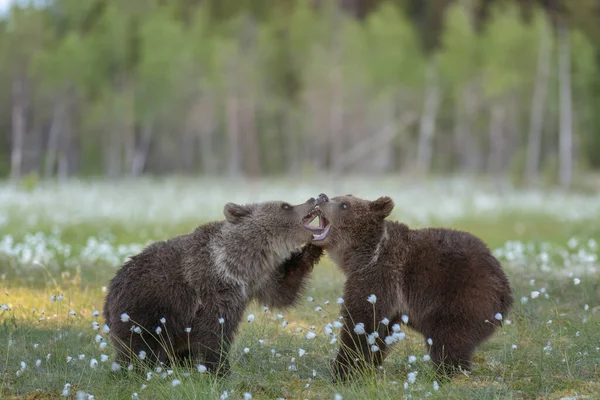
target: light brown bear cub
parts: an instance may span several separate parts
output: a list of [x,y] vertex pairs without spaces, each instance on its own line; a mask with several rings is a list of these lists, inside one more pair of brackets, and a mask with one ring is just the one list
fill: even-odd
[[340,338],[341,344],[334,367],[335,375],[344,380],[353,367],[361,367],[366,363],[377,366],[383,362],[390,345],[403,337],[398,328],[401,321],[425,336],[431,359],[443,375],[451,375],[460,368],[470,371],[472,356],[476,347],[490,337],[512,307],[513,299],[509,282],[498,261],[481,240],[469,233],[444,228],[411,229],[404,224],[385,220],[395,205],[390,197],[382,197],[374,201],[368,201],[348,195],[329,199],[324,193],[317,198],[317,212],[325,229],[321,234],[315,234],[312,243],[324,248],[346,276],[342,314],[344,322]]
[[247,205],[227,204],[224,208],[225,220],[202,225],[192,233],[149,245],[139,254],[130,258],[111,280],[105,302],[104,316],[117,352],[118,362],[129,362],[138,358],[166,363],[187,359],[202,361],[209,370],[216,371],[221,375],[226,374],[229,368],[226,355],[247,306],[253,298],[270,307],[285,307],[294,305],[305,287],[307,278],[324,251],[311,243],[298,250],[298,246],[311,241],[311,231],[320,229],[306,226],[306,217],[316,204],[314,198],[295,207],[283,202],[269,202]]

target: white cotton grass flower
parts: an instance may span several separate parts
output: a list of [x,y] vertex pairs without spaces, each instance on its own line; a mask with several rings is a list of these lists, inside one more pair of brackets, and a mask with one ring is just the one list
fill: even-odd
[[278,313],[277,315],[276,313],[276,318],[279,319],[283,319],[284,317],[282,314]]
[[494,316],[495,319],[501,321],[502,321],[503,317],[501,313],[496,313]]
[[134,392],[131,397],[132,400],[136,400],[139,399],[139,396],[137,392]]
[[394,324],[392,327],[392,331],[395,332],[400,332],[401,330],[401,328],[399,324]]
[[66,359],[66,361],[67,363],[71,362],[73,358],[71,356],[67,356]]
[[146,352],[143,350],[142,350],[138,353],[138,357],[140,360],[144,360],[146,357]]
[[76,312],[73,310],[72,309],[69,313],[69,315],[74,316],[76,315]]
[[108,345],[108,343],[103,341],[104,342],[101,342],[99,346],[100,350],[104,350]]
[[377,298],[375,294],[371,294],[367,299],[368,302],[372,304],[375,304],[377,300]]
[[246,354],[250,352],[250,349],[247,347],[246,346],[243,350],[245,354],[246,352]]
[[344,303],[344,299],[342,297],[338,297],[340,298],[337,298],[336,303],[338,304],[342,304]]
[[538,297],[539,297],[540,293],[539,291],[532,291],[531,294],[531,298],[534,299]]
[[121,366],[116,362],[112,362],[111,366],[111,370],[112,372],[116,372],[120,370]]
[[374,332],[370,334],[369,334],[367,339],[369,344],[374,344],[376,340],[379,336],[378,332]]
[[266,306],[263,306],[263,310],[266,314],[269,310],[270,309]]
[[300,348],[299,347],[298,355],[299,353],[299,357],[301,357],[306,354],[306,351],[304,349]]
[[187,327],[183,330],[187,333],[190,333],[191,331],[191,327]]
[[439,383],[437,381],[433,381],[433,390],[435,391],[439,391]]
[[96,331],[100,329],[100,324],[99,326],[98,322],[94,321],[92,323],[92,328],[95,332]]
[[70,394],[70,388],[71,384],[70,383],[66,383],[63,388],[62,393],[61,393],[63,397],[68,397]]
[[334,400],[343,400],[343,399],[342,395],[341,395],[337,393],[334,396]]
[[426,361],[430,361],[430,359],[431,359],[429,354],[424,354],[426,355],[423,355],[422,360],[428,362]]
[[197,367],[198,372],[201,373],[206,373],[207,371],[207,367],[205,365],[199,364]]
[[433,342],[432,338],[428,338],[427,341],[427,343],[430,347],[433,343]]
[[354,332],[359,335],[361,335],[365,334],[365,332],[364,323],[360,322],[356,324],[354,328]]
[[161,334],[162,330],[162,328],[160,327],[156,327],[155,330],[156,334],[159,335]]
[[181,381],[178,379],[174,379],[173,381],[172,379],[171,385],[174,387],[181,385]]
[[284,328],[288,325],[288,322],[284,320],[281,325],[283,329]]
[[418,374],[418,371],[408,372],[408,382],[411,384],[415,383],[417,374]]
[[402,315],[402,317],[401,318],[404,324],[408,324],[409,318],[407,315]]
[[108,361],[109,357],[108,355],[103,354],[99,357],[101,358],[101,362],[105,362]]
[[41,359],[37,359],[35,363],[36,367],[40,367],[42,363]]
[[308,297],[307,300],[309,302],[313,302],[314,298],[313,300],[313,297]]
[[133,330],[135,333],[140,334],[142,333],[142,331],[140,327],[138,326],[136,326]]
[[573,281],[574,285],[579,285],[581,282],[582,281],[578,278],[574,278]]
[[374,352],[378,352],[380,350],[378,346],[376,345],[372,345],[371,347],[371,351]]
[[382,324],[386,326],[388,326],[390,322],[391,321],[387,318],[383,318],[381,321]]
[[104,324],[102,328],[102,332],[105,333],[105,334],[110,332],[110,327],[109,329],[108,325]]
[[410,364],[416,362],[417,360],[416,356],[412,355],[411,354],[408,358],[408,363]]
[[98,310],[94,310],[92,313],[92,317],[96,318],[96,316],[97,318],[100,314]]
[[339,329],[343,327],[343,324],[342,323],[338,321],[334,321],[333,326],[334,328]]
[[307,332],[306,337],[307,340],[310,340],[315,338],[316,336],[317,335],[313,332]]
[[249,392],[245,392],[243,395],[244,400],[252,400],[252,396]]
[[225,320],[225,319],[221,317],[221,318],[218,319],[219,324],[224,324]]
[[319,312],[322,311],[322,307],[318,306],[316,308],[315,306],[315,311]]
[[328,323],[325,327],[324,329],[324,333],[328,336],[332,334],[333,334],[333,328],[331,324],[332,323]]
[[90,368],[96,368],[98,364],[98,361],[94,358],[93,357],[90,361]]
[[254,314],[249,314],[247,318],[247,322],[251,323],[252,322],[256,319],[255,318]]
[[126,313],[124,313],[120,315],[120,318],[122,322],[128,322],[130,320],[130,316]]

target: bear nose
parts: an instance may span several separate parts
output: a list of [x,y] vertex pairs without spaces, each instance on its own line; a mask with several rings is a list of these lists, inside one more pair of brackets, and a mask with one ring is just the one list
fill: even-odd
[[320,193],[317,199],[317,204],[321,203],[325,203],[329,201],[329,199],[327,195],[323,193]]

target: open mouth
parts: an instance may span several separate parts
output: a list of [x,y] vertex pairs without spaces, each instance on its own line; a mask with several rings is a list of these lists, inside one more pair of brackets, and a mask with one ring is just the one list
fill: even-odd
[[[316,232],[320,233],[313,233],[313,241],[321,241],[326,238],[330,228],[330,222],[323,216],[321,211],[317,205],[308,215],[303,218],[302,222],[304,227],[310,230]],[[318,225],[311,225],[317,218],[318,220]]]

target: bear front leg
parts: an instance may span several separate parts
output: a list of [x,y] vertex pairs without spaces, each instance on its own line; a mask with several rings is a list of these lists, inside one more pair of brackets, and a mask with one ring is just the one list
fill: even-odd
[[[230,369],[230,364],[228,360],[229,352],[248,301],[240,294],[232,290],[228,299],[221,304],[199,310],[193,323],[189,336],[189,358],[202,362],[208,371],[222,377],[228,374]],[[225,297],[225,293],[221,294]]]
[[353,285],[350,279],[346,282],[341,313],[343,317],[344,323],[340,333],[340,347],[336,358],[333,363],[332,368],[334,376],[344,382],[353,370],[363,370],[370,367],[377,367],[381,365],[387,355],[388,347],[384,339],[388,334],[389,325],[380,322],[385,318],[391,319],[391,310],[383,301],[371,303],[368,299],[377,292],[367,293],[362,287],[359,291],[355,290],[363,285]]
[[319,261],[324,252],[320,247],[311,244],[307,244],[300,250],[295,252],[278,267],[260,292],[256,296],[257,300],[262,304],[272,307],[284,308],[297,304],[301,294],[305,289],[314,265]]

